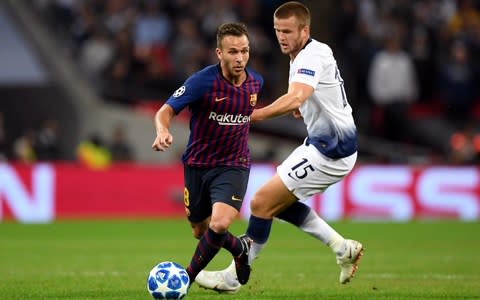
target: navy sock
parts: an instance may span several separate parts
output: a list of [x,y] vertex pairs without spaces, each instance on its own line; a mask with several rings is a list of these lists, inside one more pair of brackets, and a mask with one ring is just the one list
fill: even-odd
[[271,230],[272,220],[273,219],[265,219],[257,217],[253,215],[251,215],[249,221],[249,223],[246,234],[255,242],[261,244],[263,244],[267,242]]
[[305,219],[308,215],[311,210],[311,208],[302,202],[298,201],[297,201],[276,216],[278,218],[288,222],[298,227],[300,227],[303,223]]
[[197,244],[197,246],[189,266],[185,269],[190,277],[190,281],[193,282],[200,271],[203,270],[218,252],[223,245],[227,236],[227,233],[215,233],[212,229],[208,228]]

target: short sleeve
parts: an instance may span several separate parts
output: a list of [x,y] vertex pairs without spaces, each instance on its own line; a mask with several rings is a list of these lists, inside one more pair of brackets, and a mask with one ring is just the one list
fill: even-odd
[[172,107],[175,113],[177,114],[181,111],[187,106],[197,101],[201,100],[203,96],[206,92],[208,88],[205,80],[197,73],[191,76],[170,96],[166,102],[168,104]]
[[312,56],[314,55],[299,55],[296,60],[292,65],[292,75],[289,82],[298,82],[306,84],[316,88],[320,78],[323,68],[323,63],[318,55]]

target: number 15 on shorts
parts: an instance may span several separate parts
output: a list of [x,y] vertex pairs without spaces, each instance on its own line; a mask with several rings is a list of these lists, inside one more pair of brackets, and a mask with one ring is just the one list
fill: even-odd
[[307,158],[302,158],[301,162],[300,162],[291,168],[291,170],[288,174],[288,176],[295,180],[299,180],[303,179],[309,175],[309,173],[311,173],[315,171],[312,165],[309,163]]

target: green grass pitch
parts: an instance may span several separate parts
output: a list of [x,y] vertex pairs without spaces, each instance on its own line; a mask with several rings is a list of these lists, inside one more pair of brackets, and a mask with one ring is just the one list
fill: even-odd
[[[341,234],[363,241],[366,250],[357,275],[351,283],[344,285],[338,283],[339,269],[330,250],[316,240],[288,224],[276,221],[273,226],[270,241],[254,264],[250,281],[237,295],[226,295],[203,289],[193,285],[185,299],[480,299],[480,223],[421,221],[405,223],[354,222],[340,222],[332,224]],[[7,222],[0,223],[0,299],[151,299],[146,289],[146,278],[149,271],[158,261],[171,260],[187,266],[196,244],[186,220],[122,220],[60,221],[44,225],[30,225]],[[230,257],[223,249],[206,269],[224,268],[230,261]],[[243,233],[247,224],[239,219],[230,230],[237,235]]]

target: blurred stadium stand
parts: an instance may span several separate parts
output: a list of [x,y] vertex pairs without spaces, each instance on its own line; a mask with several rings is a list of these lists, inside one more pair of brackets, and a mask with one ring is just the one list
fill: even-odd
[[[51,80],[33,86],[27,81],[13,85],[5,83],[2,88],[2,108],[6,117],[7,128],[12,131],[12,137],[20,135],[22,131],[28,128],[38,128],[40,123],[46,119],[57,120],[60,126],[59,131],[62,153],[60,159],[74,160],[77,145],[92,132],[107,136],[117,122],[128,123],[128,130],[131,134],[133,143],[137,145],[148,145],[152,135],[135,133],[152,131],[151,119],[134,113],[129,109],[110,103],[104,103],[91,87],[91,83],[82,76],[67,49],[55,39],[51,32],[45,26],[26,1],[11,1],[3,9],[7,8],[11,19],[16,21],[10,23],[16,26],[19,35],[23,36],[27,42],[23,43],[24,47],[28,47],[33,56],[37,56],[37,62],[42,65],[43,70]],[[134,149],[138,152],[138,156],[148,160],[152,157],[151,152],[140,146]]]
[[[176,142],[170,151],[160,155],[150,150],[154,135],[152,114],[191,71],[212,62],[212,31],[221,21],[242,21],[248,24],[252,37],[252,51],[251,64],[263,74],[266,80],[266,90],[261,100],[267,103],[286,90],[288,60],[278,52],[271,26],[271,11],[284,1],[222,0],[195,1],[117,0],[100,1],[52,0],[9,0],[0,2],[0,34],[4,51],[0,51],[0,111],[4,114],[8,145],[12,148],[15,140],[30,128],[37,129],[44,120],[56,120],[59,125],[60,159],[76,160],[76,147],[94,132],[107,140],[116,124],[124,124],[136,160],[143,162],[171,161],[179,158],[188,134],[188,123],[174,122],[172,130]],[[343,0],[339,1],[304,1],[310,8],[314,17],[312,24],[313,37],[329,43],[334,50],[345,80],[350,101],[354,109],[360,135],[360,161],[406,163],[449,163],[452,156],[451,137],[469,124],[475,134],[479,132],[480,109],[478,87],[478,68],[480,41],[479,1],[399,1]],[[409,133],[406,138],[397,141],[381,133],[384,126],[382,115],[384,108],[375,104],[369,94],[367,83],[370,64],[375,54],[380,51],[385,33],[403,38],[404,49],[416,63],[419,87],[419,98],[409,106],[403,123],[396,125]],[[470,50],[472,72],[476,87],[472,88],[473,100],[453,123],[448,118],[452,105],[444,102],[437,84],[438,71],[448,60],[450,46],[455,41],[466,43]],[[251,149],[255,160],[279,161],[306,136],[302,122],[286,116],[252,126]],[[140,44],[152,34],[163,42],[150,53]],[[425,49],[413,42],[423,38],[426,31],[431,40]],[[145,30],[152,22],[168,33]],[[472,16],[471,22],[462,26],[462,18],[466,15]],[[162,18],[147,18],[152,15],[165,17],[166,23],[161,23]],[[195,57],[184,57],[184,53],[195,53]],[[456,66],[444,66],[461,73]],[[124,55],[133,60],[125,64]],[[216,7],[216,16],[209,7]],[[441,86],[449,88],[445,80]]]

